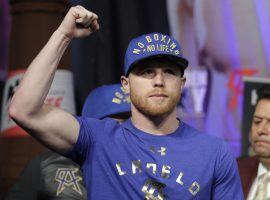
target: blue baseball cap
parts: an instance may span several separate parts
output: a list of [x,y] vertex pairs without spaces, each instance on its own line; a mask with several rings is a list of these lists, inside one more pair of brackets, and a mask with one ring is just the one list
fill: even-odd
[[135,64],[148,58],[160,57],[164,57],[169,59],[173,61],[184,71],[188,65],[188,60],[183,57],[182,51],[180,45],[174,38],[164,34],[158,33],[149,33],[151,34],[146,34],[138,37],[134,39],[130,42],[126,51],[125,57],[124,66],[125,75],[127,76],[133,68]]
[[125,113],[131,112],[130,99],[130,98],[129,94],[125,93],[125,92],[122,87],[121,84],[113,84],[111,85],[106,85],[99,87],[95,89],[88,95],[86,100],[83,106],[82,112],[82,116],[100,119],[114,115],[117,115]]

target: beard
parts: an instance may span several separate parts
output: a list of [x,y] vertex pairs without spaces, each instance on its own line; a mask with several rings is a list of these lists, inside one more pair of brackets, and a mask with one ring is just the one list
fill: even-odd
[[148,97],[149,95],[142,96],[131,90],[130,95],[131,101],[134,107],[140,112],[145,115],[149,117],[159,117],[164,116],[169,114],[174,110],[178,103],[180,99],[180,92],[176,92],[173,94],[162,100],[156,100],[151,101]]

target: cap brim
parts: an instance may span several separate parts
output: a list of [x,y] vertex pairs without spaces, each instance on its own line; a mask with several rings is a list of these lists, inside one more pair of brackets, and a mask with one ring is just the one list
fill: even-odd
[[131,64],[131,67],[130,65],[129,69],[125,75],[128,76],[129,73],[133,70],[134,66],[146,60],[154,58],[163,58],[173,61],[171,62],[175,62],[183,71],[187,68],[189,63],[188,60],[182,57],[180,57],[172,55],[161,54],[157,54],[155,55],[151,55],[141,59]]

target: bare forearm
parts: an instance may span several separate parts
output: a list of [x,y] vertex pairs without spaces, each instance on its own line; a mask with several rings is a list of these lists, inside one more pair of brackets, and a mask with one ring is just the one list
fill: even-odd
[[11,105],[16,107],[23,114],[30,114],[39,111],[42,107],[49,90],[56,70],[59,62],[70,41],[70,39],[57,30],[52,35],[48,42],[37,56],[32,62],[28,68],[12,100],[12,104]]

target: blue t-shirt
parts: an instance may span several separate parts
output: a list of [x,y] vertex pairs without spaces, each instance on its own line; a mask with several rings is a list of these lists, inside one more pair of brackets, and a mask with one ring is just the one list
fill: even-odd
[[88,118],[78,117],[80,125],[80,131],[78,140],[73,150],[69,153],[69,157],[81,165],[88,194],[88,199],[101,200],[142,200],[146,199],[153,200],[161,200],[165,199],[176,200],[187,200],[191,199],[204,200],[240,200],[244,199],[241,187],[240,180],[235,159],[230,152],[225,142],[212,136],[202,133],[182,122],[179,127],[175,132],[165,136],[158,136],[143,132],[135,127],[132,123],[130,119],[121,125],[114,120],[110,119],[100,120]]

